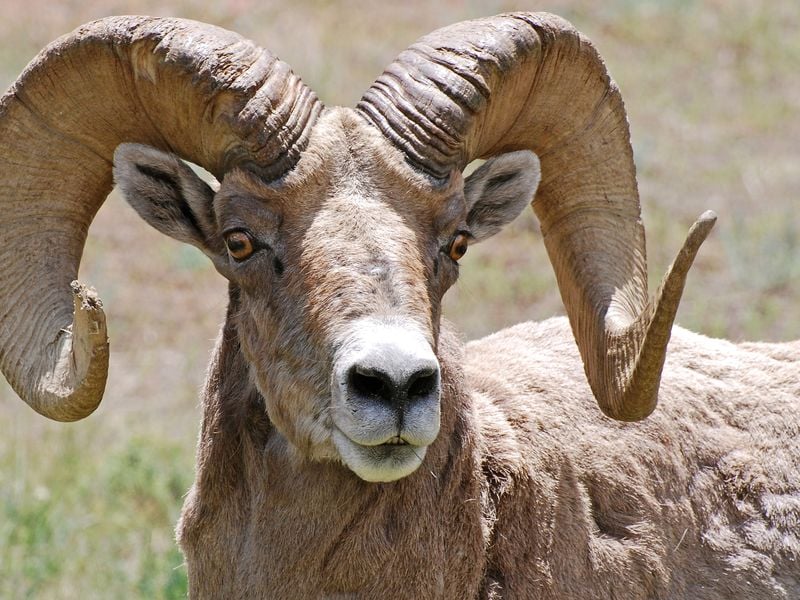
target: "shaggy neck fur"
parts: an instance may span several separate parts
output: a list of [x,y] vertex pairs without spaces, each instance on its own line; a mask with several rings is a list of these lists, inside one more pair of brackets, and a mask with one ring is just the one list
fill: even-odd
[[[339,594],[356,594],[360,597],[427,597],[456,598],[463,589],[479,589],[486,544],[480,486],[475,419],[472,407],[464,401],[458,342],[448,333],[442,337],[439,347],[443,386],[442,428],[437,441],[430,447],[423,466],[410,476],[390,484],[365,483],[338,462],[306,460],[266,418],[264,402],[251,380],[231,318],[223,329],[208,376],[202,430],[199,443],[196,482],[186,502],[178,531],[190,570],[192,597],[281,598],[335,597]],[[442,566],[431,571],[431,563]]]

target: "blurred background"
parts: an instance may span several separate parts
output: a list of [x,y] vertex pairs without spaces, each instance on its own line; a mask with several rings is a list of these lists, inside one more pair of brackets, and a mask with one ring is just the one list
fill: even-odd
[[[586,0],[397,2],[285,0],[60,0],[4,0],[0,5],[0,82],[5,90],[42,46],[86,21],[116,13],[188,17],[230,28],[268,48],[290,64],[327,104],[352,105],[396,54],[429,30],[460,20],[512,10],[545,10],[565,16],[594,41],[621,89],[628,110],[639,177],[653,290],[676,252],[694,218],[709,207],[721,217],[689,280],[677,322],[699,332],[733,339],[784,340],[800,338],[800,5],[797,1]],[[198,391],[225,306],[226,284],[199,252],[160,236],[141,222],[116,194],[111,195],[93,224],[81,270],[81,280],[96,287],[105,303],[112,347],[111,369],[105,399],[93,416],[75,424],[50,423],[27,408],[0,379],[0,598],[180,598],[186,595],[186,571],[172,536],[182,499],[193,478],[193,456],[200,415]],[[449,294],[445,314],[470,338],[522,320],[546,318],[564,312],[534,218],[528,213],[498,237],[472,249],[462,262],[462,279]]]

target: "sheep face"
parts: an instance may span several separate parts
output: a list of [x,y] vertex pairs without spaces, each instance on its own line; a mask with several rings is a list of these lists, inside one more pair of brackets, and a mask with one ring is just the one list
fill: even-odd
[[231,283],[234,310],[230,312],[253,380],[264,400],[268,417],[286,441],[306,460],[339,460],[365,481],[391,481],[408,475],[418,467],[438,433],[440,416],[440,371],[436,353],[442,296],[458,277],[458,262],[470,242],[486,238],[512,219],[531,201],[538,179],[538,163],[531,153],[513,153],[489,162],[465,182],[457,171],[445,182],[434,182],[409,168],[381,136],[347,111],[339,110],[322,117],[298,166],[281,180],[266,183],[241,168],[228,173],[216,194],[177,158],[143,146],[122,145],[115,157],[115,176],[129,202],[154,228],[202,249]]

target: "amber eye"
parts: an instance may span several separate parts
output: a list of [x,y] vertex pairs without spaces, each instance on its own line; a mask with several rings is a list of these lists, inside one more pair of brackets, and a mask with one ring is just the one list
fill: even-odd
[[253,253],[254,249],[253,243],[250,235],[242,231],[233,231],[225,235],[225,242],[230,256],[237,261],[241,261],[247,258]]
[[448,252],[449,257],[454,261],[457,261],[464,256],[467,251],[469,239],[468,235],[464,233],[458,233],[453,239],[449,247]]

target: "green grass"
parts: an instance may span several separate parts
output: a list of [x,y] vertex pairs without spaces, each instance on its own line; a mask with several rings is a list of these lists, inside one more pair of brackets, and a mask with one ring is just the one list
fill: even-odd
[[[285,59],[327,103],[350,105],[402,48],[427,31],[461,19],[532,7],[564,15],[595,42],[626,99],[638,171],[653,288],[657,285],[694,218],[709,207],[720,215],[718,226],[702,249],[688,283],[677,321],[701,333],[738,339],[795,339],[800,337],[800,151],[796,140],[800,139],[800,4],[796,0],[708,2],[688,0],[546,0],[535,5],[507,0],[379,3],[356,0],[231,1],[213,3],[190,0],[6,0],[0,4],[0,84],[10,84],[41,46],[86,21],[110,14],[136,13],[183,16],[212,22],[252,38]],[[183,497],[190,484],[199,411],[197,397],[208,355],[225,309],[225,284],[200,253],[160,236],[144,224],[114,195],[99,211],[89,236],[80,278],[97,288],[106,305],[112,349],[110,379],[102,406],[87,421],[68,425],[51,423],[34,414],[0,382],[0,598],[176,598],[185,596],[186,573],[172,535]],[[496,238],[472,248],[462,262],[462,277],[447,299],[445,312],[470,338],[525,319],[542,319],[564,311],[534,217],[528,214]]]
[[0,512],[0,598],[140,598],[169,599],[185,597],[187,587],[186,570],[172,534],[181,500],[192,480],[191,454],[183,447],[152,436],[122,439],[87,453],[87,449],[95,446],[93,435],[73,426],[62,426],[41,437],[29,439],[22,430],[16,443],[4,446],[0,455]]

